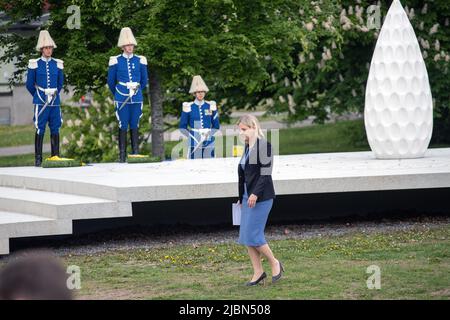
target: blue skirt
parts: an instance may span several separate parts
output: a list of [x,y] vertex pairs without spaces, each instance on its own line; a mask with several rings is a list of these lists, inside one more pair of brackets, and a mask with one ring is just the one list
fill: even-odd
[[273,199],[257,202],[253,208],[249,208],[247,203],[248,199],[248,196],[245,184],[244,185],[245,191],[243,197],[241,211],[241,219],[239,233],[239,239],[238,243],[247,246],[261,246],[268,243],[267,242],[264,235],[264,231],[268,216],[272,207],[273,203]]

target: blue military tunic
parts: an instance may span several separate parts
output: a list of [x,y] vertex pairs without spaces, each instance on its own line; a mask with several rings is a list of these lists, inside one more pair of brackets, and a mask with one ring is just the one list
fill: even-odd
[[[121,129],[126,130],[130,125],[130,129],[134,129],[138,127],[140,117],[142,116],[143,98],[143,91],[147,85],[148,81],[147,61],[144,56],[122,54],[114,57],[110,57],[108,73],[108,85],[114,97],[116,108],[116,115]],[[130,92],[137,84],[141,85],[133,92],[131,92],[131,97],[119,112],[119,108],[126,99],[130,96]]]
[[[193,102],[187,102],[183,103],[182,112],[179,127],[182,133],[189,138],[189,158],[193,159],[196,158],[205,158],[214,157],[214,133],[220,129],[219,117],[216,102],[214,101],[198,101],[197,99]],[[201,141],[201,133],[205,129],[210,129],[210,134],[208,137],[197,150],[193,152],[195,148]]]
[[[59,59],[40,57],[42,58],[29,60],[27,76],[26,87],[33,97],[34,111],[34,122],[38,134],[42,136],[45,132],[45,127],[48,122],[52,134],[58,134],[62,123],[62,116],[60,106],[60,98],[59,94],[63,86],[64,81],[63,66],[63,61]],[[39,116],[39,113],[47,102],[47,106]]]

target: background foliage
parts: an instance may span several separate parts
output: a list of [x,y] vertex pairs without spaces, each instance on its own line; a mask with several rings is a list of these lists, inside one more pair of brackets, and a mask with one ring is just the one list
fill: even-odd
[[[149,61],[150,85],[144,116],[141,121],[141,139],[150,130],[159,135],[171,126],[162,122],[163,115],[179,115],[182,102],[192,99],[187,93],[193,75],[201,73],[211,91],[207,98],[219,101],[222,123],[226,120],[232,108],[251,109],[259,106],[271,113],[287,112],[289,121],[298,121],[313,115],[319,124],[328,119],[331,113],[340,114],[347,111],[363,112],[364,95],[369,66],[379,30],[368,28],[368,6],[379,3],[381,11],[381,22],[389,7],[391,1],[339,0],[304,1],[292,0],[262,0],[244,1],[222,0],[150,0],[130,2],[120,0],[100,1],[63,0],[46,2],[52,17],[44,28],[49,30],[58,45],[54,55],[65,61],[66,85],[74,86],[78,97],[88,91],[95,92],[97,104],[88,111],[68,108],[64,108],[64,114],[81,125],[72,125],[73,131],[66,139],[65,149],[69,156],[78,156],[87,161],[114,160],[117,151],[115,146],[116,122],[109,93],[105,88],[108,57],[121,53],[116,43],[120,29],[126,25],[132,28],[138,40],[137,54],[145,55]],[[434,123],[433,142],[450,142],[449,88],[450,82],[448,75],[450,36],[449,30],[450,2],[446,0],[403,0],[403,4],[417,35],[427,67],[434,100]],[[9,48],[1,60],[8,61],[19,56],[16,75],[11,81],[17,81],[26,68],[27,60],[38,56],[34,50],[37,34],[30,38],[7,31],[0,39],[0,45]],[[0,1],[12,21],[26,22],[41,16],[43,3],[39,0],[20,0],[14,2]],[[81,7],[81,29],[68,30],[66,23],[68,18],[67,7],[74,4]]]

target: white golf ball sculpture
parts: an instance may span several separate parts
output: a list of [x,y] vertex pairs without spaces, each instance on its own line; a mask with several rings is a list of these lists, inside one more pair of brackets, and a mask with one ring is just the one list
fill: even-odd
[[380,32],[372,59],[366,88],[364,117],[367,136],[370,147],[378,159],[395,159],[423,157],[428,147],[432,135],[433,119],[433,110],[431,93],[427,71],[414,30],[399,0],[394,0],[390,7]]

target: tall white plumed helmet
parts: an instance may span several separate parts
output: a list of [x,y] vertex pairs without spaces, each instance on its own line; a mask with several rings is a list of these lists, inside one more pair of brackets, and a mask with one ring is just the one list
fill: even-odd
[[117,45],[118,47],[122,47],[128,45],[132,45],[130,44],[137,46],[137,42],[132,32],[132,31],[129,27],[125,27],[121,29],[121,30]]
[[38,41],[36,46],[36,50],[40,52],[43,47],[51,47],[55,48],[57,47],[55,43],[47,30],[42,30],[41,32],[40,30]]
[[200,75],[197,75],[193,77],[193,78],[189,92],[190,94],[194,94],[196,92],[205,91],[203,92],[208,92],[209,90],[207,86]]

